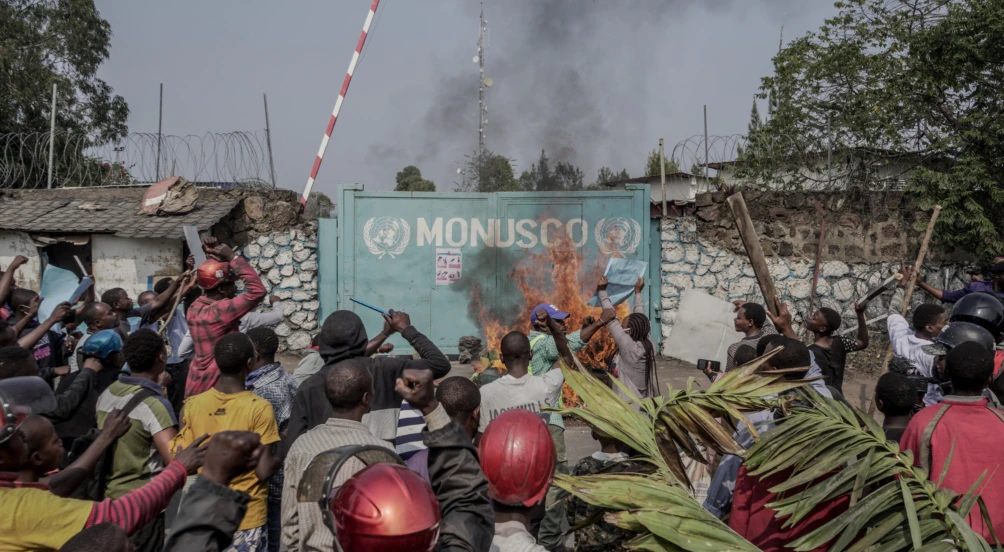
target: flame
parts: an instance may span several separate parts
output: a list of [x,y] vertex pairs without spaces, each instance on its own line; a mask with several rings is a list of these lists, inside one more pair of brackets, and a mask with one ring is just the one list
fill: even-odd
[[[494,312],[483,298],[483,291],[477,284],[473,287],[471,297],[473,310],[483,333],[488,351],[499,352],[501,339],[509,332],[516,330],[529,334],[532,328],[529,320],[533,307],[542,303],[551,303],[570,315],[566,321],[569,332],[581,329],[586,318],[599,318],[602,309],[588,305],[595,283],[602,274],[605,263],[585,268],[583,258],[569,238],[563,234],[551,238],[552,246],[542,251],[527,251],[523,259],[512,267],[507,277],[518,289],[522,296],[522,309],[514,320],[503,320],[498,313]],[[601,328],[577,356],[586,368],[605,368],[616,351],[616,345],[605,328]],[[578,404],[578,397],[566,383],[562,393],[566,407]],[[618,319],[629,315],[628,306],[621,304],[616,307]],[[486,368],[479,362],[473,365],[478,372]],[[501,362],[494,360],[489,365],[502,368]]]

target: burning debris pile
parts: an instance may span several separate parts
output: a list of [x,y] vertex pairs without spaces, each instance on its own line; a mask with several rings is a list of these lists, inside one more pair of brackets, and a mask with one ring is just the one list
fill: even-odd
[[[479,285],[472,289],[472,309],[482,329],[485,340],[485,352],[472,363],[477,374],[487,369],[497,370],[500,376],[506,373],[498,354],[501,340],[509,331],[520,331],[529,334],[532,330],[529,320],[533,306],[543,303],[553,304],[570,315],[566,321],[569,333],[577,331],[600,316],[601,308],[588,306],[595,283],[602,274],[602,265],[585,267],[582,256],[576,252],[576,248],[566,238],[555,239],[552,247],[540,252],[527,251],[524,257],[511,268],[506,278],[519,290],[522,299],[512,298],[521,305],[517,315],[502,316],[495,311]],[[586,368],[605,369],[617,349],[614,342],[604,327],[597,333],[577,356]],[[566,383],[562,392],[566,406],[578,403],[578,398]],[[630,313],[624,304],[616,306],[618,317],[622,318]]]

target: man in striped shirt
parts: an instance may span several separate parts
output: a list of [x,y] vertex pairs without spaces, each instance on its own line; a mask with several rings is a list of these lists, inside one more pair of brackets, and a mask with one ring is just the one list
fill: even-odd
[[[334,549],[334,536],[324,523],[321,511],[315,502],[300,503],[297,498],[300,479],[310,462],[319,454],[337,447],[349,445],[374,445],[394,450],[390,443],[373,435],[368,426],[362,423],[363,416],[370,410],[374,393],[373,377],[371,373],[373,358],[357,357],[331,365],[324,374],[324,393],[331,407],[331,417],[324,423],[305,432],[294,441],[286,456],[284,467],[285,475],[282,497],[282,545],[290,552],[309,551],[328,552]],[[334,485],[339,486],[352,475],[364,467],[357,459],[351,459],[338,473]],[[416,371],[406,369],[404,373]]]

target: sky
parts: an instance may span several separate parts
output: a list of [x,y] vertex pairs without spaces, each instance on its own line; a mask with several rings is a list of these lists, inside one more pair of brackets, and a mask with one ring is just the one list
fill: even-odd
[[[603,165],[640,176],[646,156],[664,137],[667,150],[685,169],[704,155],[693,137],[703,134],[703,105],[707,105],[709,136],[729,136],[745,132],[761,77],[770,74],[783,25],[785,42],[815,29],[836,11],[831,0],[484,0],[489,32],[485,74],[494,81],[487,93],[486,147],[514,160],[517,172],[529,168],[545,148],[551,161],[568,161],[582,168],[589,184]],[[264,136],[262,93],[267,93],[274,161],[279,187],[303,190],[371,0],[288,1],[234,0],[150,2],[95,0],[113,32],[109,57],[98,72],[130,105],[130,132],[157,132],[159,82],[164,84],[163,133],[177,135],[254,131]],[[478,67],[476,63],[479,3],[474,0],[382,0],[313,189],[334,197],[339,183],[360,183],[370,190],[393,190],[396,171],[412,163],[442,191],[453,189],[459,168],[478,144]],[[710,161],[732,154],[732,145],[720,145]],[[264,168],[264,149],[245,164]]]

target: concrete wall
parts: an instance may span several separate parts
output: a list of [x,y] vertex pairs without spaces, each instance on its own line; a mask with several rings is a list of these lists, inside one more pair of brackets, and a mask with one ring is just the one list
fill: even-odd
[[35,247],[32,239],[26,233],[13,231],[0,231],[0,269],[6,269],[17,255],[22,255],[29,259],[29,263],[17,271],[15,281],[18,286],[35,290],[40,289],[41,279],[41,263],[37,248]]
[[301,228],[272,232],[250,237],[250,243],[241,249],[241,253],[259,272],[270,294],[279,297],[283,302],[285,320],[274,329],[280,339],[280,351],[302,353],[308,348],[312,335],[317,332],[318,323],[317,316],[319,305],[317,290],[317,222],[312,220]]
[[174,239],[149,239],[121,238],[110,235],[94,234],[91,241],[92,261],[92,270],[98,286],[96,290],[99,295],[110,288],[123,287],[134,300],[141,292],[152,288],[152,283],[163,277],[174,277],[182,272],[182,241]]
[[[910,213],[901,207],[901,196],[893,209],[886,206],[887,197],[872,198],[872,208],[852,204],[852,211],[831,215],[837,222],[830,227],[825,241],[817,288],[818,305],[832,307],[843,315],[845,328],[855,325],[853,304],[859,296],[898,270],[902,258],[915,258],[922,233],[914,225],[923,226],[929,215],[915,210]],[[670,336],[683,289],[695,288],[725,300],[740,299],[763,303],[763,299],[731,218],[722,204],[722,199],[700,196],[697,216],[663,219],[661,229],[662,259],[662,337]],[[785,207],[785,199],[761,197],[746,201],[768,257],[768,265],[777,290],[783,301],[790,304],[799,331],[810,306],[811,286],[819,222],[814,225],[805,212],[806,196],[800,198],[801,207]],[[969,279],[964,269],[968,264],[935,249],[925,265],[925,279],[933,285],[953,289],[963,286]],[[870,304],[867,319],[875,318],[887,312],[889,294]],[[933,300],[918,288],[913,300],[914,305]],[[885,321],[870,326],[874,332],[885,332]],[[786,244],[787,255],[778,255],[779,244]]]

